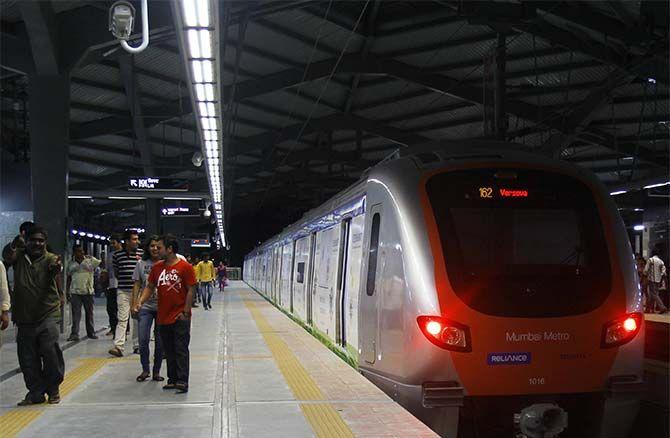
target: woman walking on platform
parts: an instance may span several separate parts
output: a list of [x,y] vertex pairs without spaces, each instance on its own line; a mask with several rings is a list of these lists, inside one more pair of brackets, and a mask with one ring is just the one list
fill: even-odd
[[220,262],[217,267],[217,276],[220,292],[223,292],[225,287],[225,282],[227,277],[226,270],[226,266],[223,261],[220,261]]

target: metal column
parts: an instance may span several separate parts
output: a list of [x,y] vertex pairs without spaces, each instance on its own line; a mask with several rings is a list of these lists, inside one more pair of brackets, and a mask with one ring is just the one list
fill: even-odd
[[506,91],[505,71],[506,69],[506,35],[503,33],[498,33],[498,43],[495,56],[496,66],[494,75],[495,79],[495,96],[494,100],[495,110],[495,137],[500,140],[505,140],[505,136],[507,129],[507,118],[505,105]]
[[69,107],[70,93],[70,83],[68,74],[58,75],[34,75],[29,77],[29,97],[31,164],[31,182],[35,223],[45,227],[49,234],[48,241],[52,252],[64,255],[67,235],[68,193]]

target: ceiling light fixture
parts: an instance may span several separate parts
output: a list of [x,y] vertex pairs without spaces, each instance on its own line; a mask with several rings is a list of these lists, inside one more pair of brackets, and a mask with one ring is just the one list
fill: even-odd
[[218,49],[218,11],[219,3],[213,0],[175,0],[173,10],[177,26],[181,29],[179,41],[185,61],[190,68],[186,68],[191,86],[191,94],[194,108],[198,110],[198,124],[202,150],[207,162],[206,167],[212,200],[221,208],[215,209],[217,227],[222,245],[226,246],[223,222],[223,211],[222,150],[219,146],[219,126],[224,126],[219,119],[222,115],[220,108],[220,81],[218,67],[222,61],[217,59]]

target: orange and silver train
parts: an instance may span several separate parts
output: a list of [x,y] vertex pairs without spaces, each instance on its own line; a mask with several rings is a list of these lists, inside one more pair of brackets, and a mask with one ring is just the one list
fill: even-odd
[[644,318],[632,252],[623,223],[607,191],[592,173],[567,163],[517,151],[511,145],[490,143],[459,145],[436,144],[405,155],[399,153],[368,170],[359,181],[255,249],[245,257],[244,278],[253,288],[330,340],[357,361],[360,372],[440,434],[450,437],[627,437],[632,427],[642,390]]

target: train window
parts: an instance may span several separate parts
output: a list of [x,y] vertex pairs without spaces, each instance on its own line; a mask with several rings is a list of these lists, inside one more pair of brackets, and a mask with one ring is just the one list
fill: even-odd
[[[434,176],[428,181],[427,189],[438,227],[448,276],[455,293],[469,306],[486,314],[510,317],[551,317],[581,314],[594,310],[603,303],[609,294],[611,283],[609,256],[600,218],[592,193],[583,183],[568,176],[530,169],[505,169],[516,172],[517,177],[514,181],[496,179],[495,174],[501,169],[478,169],[443,173]],[[506,196],[511,193],[521,195]]]
[[372,296],[374,294],[376,278],[377,261],[379,241],[380,223],[380,213],[375,213],[372,219],[370,243],[370,246],[368,258],[368,266],[367,277],[366,292],[368,296]]
[[296,279],[297,283],[304,283],[305,262],[299,262],[297,265],[297,274]]

